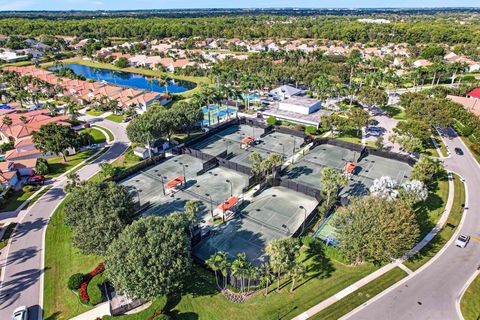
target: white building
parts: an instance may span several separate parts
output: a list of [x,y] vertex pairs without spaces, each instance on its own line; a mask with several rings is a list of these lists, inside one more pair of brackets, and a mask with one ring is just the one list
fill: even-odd
[[269,95],[279,100],[283,100],[289,98],[293,96],[299,95],[303,93],[303,91],[294,87],[288,85],[284,85],[282,86],[277,88],[270,91]]
[[297,113],[305,115],[308,115],[317,111],[321,108],[321,101],[311,98],[303,96],[292,96],[284,100],[280,101],[278,105],[278,109],[284,111]]
[[26,60],[28,57],[28,55],[22,54],[20,55],[15,52],[10,51],[7,51],[0,53],[0,60],[2,60],[8,63],[18,62],[19,61]]

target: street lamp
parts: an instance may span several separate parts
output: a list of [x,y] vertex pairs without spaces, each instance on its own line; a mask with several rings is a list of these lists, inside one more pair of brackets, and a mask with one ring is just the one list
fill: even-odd
[[179,162],[180,166],[181,164],[183,168],[184,185],[185,183],[185,186],[187,181],[186,176],[186,170],[185,168],[189,166],[181,162]]
[[231,190],[230,195],[231,198],[233,195],[233,186],[232,182],[228,179],[225,181],[230,184],[230,192]]
[[305,224],[307,213],[307,211],[305,207],[301,205],[298,207],[302,210],[304,210],[304,219],[302,225],[302,235],[304,232],[305,228]]
[[209,197],[210,201],[210,209],[212,217],[212,221],[214,219],[213,212],[213,201],[211,195],[208,193],[206,193],[205,196]]
[[165,197],[166,191],[165,193],[164,178],[161,174],[157,174],[157,176],[159,176],[161,180],[163,194]]
[[282,146],[282,158],[285,158],[285,147],[283,143],[280,143],[278,144]]

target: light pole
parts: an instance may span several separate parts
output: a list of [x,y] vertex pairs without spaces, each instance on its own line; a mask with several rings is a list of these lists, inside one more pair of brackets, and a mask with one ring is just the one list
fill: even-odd
[[159,176],[161,180],[162,186],[163,195],[165,196],[166,192],[165,193],[164,178],[161,174],[157,174],[157,176]]
[[302,235],[304,232],[305,228],[305,224],[307,213],[307,211],[305,207],[301,205],[298,207],[302,210],[304,210],[304,219],[302,225]]
[[186,174],[186,170],[185,168],[189,166],[181,162],[179,162],[180,166],[181,164],[183,168],[184,185],[185,183],[185,186],[187,181]]
[[211,195],[208,193],[204,194],[208,197],[209,197],[210,201],[210,209],[212,217],[212,223],[214,218],[213,213],[213,201]]
[[283,143],[280,143],[278,144],[282,146],[282,158],[285,159],[285,147]]
[[233,186],[232,182],[228,179],[225,181],[230,184],[230,192],[231,190],[230,195],[231,198],[233,195]]

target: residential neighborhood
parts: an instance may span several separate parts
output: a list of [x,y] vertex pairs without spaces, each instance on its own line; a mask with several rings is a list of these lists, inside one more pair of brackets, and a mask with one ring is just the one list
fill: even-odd
[[157,0],[143,8],[138,3],[20,2],[0,7],[0,248],[0,319],[150,320],[157,319],[477,319],[480,315],[480,226],[478,222],[480,174],[480,62],[480,10],[477,5],[443,4],[421,8],[392,8],[376,1],[370,8],[327,8],[291,3],[285,8],[274,8],[261,1],[252,8],[240,2],[227,5],[208,4],[208,8],[185,9],[183,4],[172,4],[172,9],[163,9]]

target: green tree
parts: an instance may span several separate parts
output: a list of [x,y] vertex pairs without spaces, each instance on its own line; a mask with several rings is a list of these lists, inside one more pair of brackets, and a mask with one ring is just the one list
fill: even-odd
[[50,152],[54,153],[58,155],[62,155],[64,162],[67,162],[66,154],[65,150],[69,148],[73,148],[77,146],[78,142],[78,134],[74,130],[67,126],[61,125],[54,123],[49,123],[40,127],[40,130],[33,133],[33,140],[37,149],[43,152]]
[[124,57],[121,57],[115,61],[114,64],[116,67],[121,68],[125,68],[129,67],[129,63],[128,59]]
[[103,162],[99,164],[100,170],[101,168],[101,173],[104,177],[109,178],[113,177],[118,172],[118,168],[107,162]]
[[116,289],[131,296],[146,299],[171,294],[179,291],[191,269],[190,240],[187,231],[189,221],[183,213],[174,213],[164,217],[152,216],[140,219],[127,226],[123,232],[112,242],[107,253],[105,264],[108,279],[113,283]]
[[368,124],[369,117],[369,113],[363,109],[361,108],[353,108],[350,113],[349,116],[350,121],[351,121],[353,126],[357,131],[359,135],[363,127],[367,126]]
[[420,233],[418,224],[413,210],[399,201],[389,200],[382,197],[372,196],[366,196],[364,197],[354,198],[349,206],[341,209],[335,217],[334,221],[338,231],[338,248],[344,257],[353,263],[360,263],[365,261],[376,262],[386,262],[397,258],[409,250],[416,244]]
[[294,238],[285,238],[281,239],[274,239],[269,242],[266,247],[265,251],[269,258],[269,262],[271,266],[271,270],[276,273],[277,281],[277,292],[280,287],[280,281],[282,274],[288,271],[292,266],[296,264],[296,259],[298,258],[300,246],[298,240]]
[[322,187],[322,192],[325,196],[325,206],[328,210],[335,201],[337,195],[341,188],[345,187],[348,183],[348,178],[342,173],[330,167],[324,167],[320,174],[320,180]]
[[289,270],[289,275],[291,278],[291,282],[292,282],[290,290],[290,292],[294,292],[295,286],[295,281],[304,277],[306,272],[306,267],[301,262],[297,262],[293,264],[293,265]]
[[411,179],[420,181],[427,185],[433,181],[434,176],[443,170],[438,160],[425,156],[421,156],[419,160],[414,164],[412,171]]
[[145,113],[133,119],[128,125],[126,129],[127,135],[130,141],[134,143],[140,143],[148,146],[149,154],[150,158],[152,156],[151,151],[151,144],[163,136],[164,132],[161,126],[156,120],[157,116],[156,115],[157,111],[153,108],[149,108]]
[[65,187],[65,191],[68,192],[70,192],[80,184],[80,178],[77,172],[70,172],[66,175],[67,179],[67,183]]
[[388,102],[388,96],[384,90],[377,88],[368,87],[364,87],[359,91],[358,96],[358,100],[359,100],[367,106],[370,107],[376,106],[379,107],[385,107]]
[[97,183],[93,182],[83,182],[71,191],[71,196],[66,199],[65,204],[65,224],[70,227],[73,232],[72,241],[74,246],[79,249],[82,253],[89,254],[104,255],[109,245],[132,219],[134,212],[134,205],[131,196],[125,187],[118,185],[113,182],[108,183],[104,182]]

